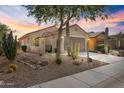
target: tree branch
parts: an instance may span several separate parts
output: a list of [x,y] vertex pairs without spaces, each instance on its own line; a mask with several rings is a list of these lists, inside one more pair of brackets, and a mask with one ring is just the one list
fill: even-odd
[[72,15],[67,18],[67,19],[63,24],[63,26],[67,24],[69,20],[73,17],[73,13]]

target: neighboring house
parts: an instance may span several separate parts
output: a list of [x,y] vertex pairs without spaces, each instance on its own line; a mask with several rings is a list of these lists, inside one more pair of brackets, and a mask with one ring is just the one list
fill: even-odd
[[124,33],[117,33],[119,34],[111,35],[109,37],[109,42],[111,49],[124,49]]
[[[49,27],[36,31],[29,33],[21,37],[19,40],[22,46],[23,45],[27,45],[28,49],[28,51],[39,53],[42,52],[40,53],[51,52],[55,52],[56,48],[57,34],[58,28],[56,26],[53,26]],[[72,25],[70,27],[70,34],[71,42],[76,42],[80,44],[80,51],[86,51],[87,47],[87,41],[89,37],[89,34],[82,29],[81,27],[76,24]],[[61,48],[61,53],[67,52],[66,51],[66,34],[65,27],[62,32],[63,32],[62,35],[62,39],[61,37],[62,41]]]
[[95,51],[97,46],[100,44],[104,44],[105,34],[104,32],[89,32],[90,37],[89,40],[89,50],[91,51]]

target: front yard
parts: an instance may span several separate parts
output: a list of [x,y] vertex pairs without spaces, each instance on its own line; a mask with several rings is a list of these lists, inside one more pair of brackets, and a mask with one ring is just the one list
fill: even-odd
[[[36,54],[28,53],[20,53],[22,54],[18,54],[16,59],[13,63],[17,65],[18,66],[17,71],[16,71],[12,73],[8,73],[2,72],[8,69],[8,64],[10,64],[8,60],[7,60],[5,56],[0,56],[0,81],[5,83],[3,84],[1,84],[0,87],[27,87],[44,82],[55,79],[66,76],[70,75],[83,71],[94,68],[100,66],[108,64],[106,63],[95,60],[93,60],[93,62],[88,64],[85,57],[81,57],[77,59],[81,62],[79,65],[77,65],[73,64],[73,61],[71,57],[68,57],[63,55],[62,58],[63,61],[62,64],[56,64],[54,60],[55,60],[55,55],[50,55],[48,54],[44,56],[40,56]],[[42,62],[48,62],[48,64],[42,64]],[[31,66],[24,64],[26,63],[30,63],[31,65]]]

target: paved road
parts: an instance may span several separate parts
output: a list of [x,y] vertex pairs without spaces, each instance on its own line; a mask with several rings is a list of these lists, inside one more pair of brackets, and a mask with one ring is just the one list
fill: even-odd
[[[100,67],[92,69],[85,71],[72,75],[61,78],[54,80],[50,81],[40,84],[32,86],[30,87],[35,88],[91,88],[95,87],[100,88],[122,88],[120,87],[124,88],[124,58],[122,57],[118,57],[110,55],[99,54],[95,53],[90,53],[90,57],[92,57],[94,59],[102,61],[107,63],[111,63],[108,65],[107,65]],[[86,56],[86,53],[81,53],[80,57],[81,56]]]

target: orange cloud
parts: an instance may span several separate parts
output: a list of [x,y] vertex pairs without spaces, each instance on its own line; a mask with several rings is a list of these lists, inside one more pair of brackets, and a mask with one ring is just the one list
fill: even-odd
[[42,27],[34,24],[23,22],[22,22],[15,20],[8,16],[0,12],[0,22],[7,25],[13,30],[17,30],[15,33],[15,35],[19,35],[17,36],[19,37],[25,34],[25,33],[29,33],[29,32],[33,31],[44,28]]
[[119,11],[115,14],[112,15],[113,18],[109,19],[109,22],[119,22],[124,21],[124,10],[121,10]]
[[117,13],[112,15],[112,17],[109,17],[109,18],[105,20],[101,20],[100,18],[97,18],[96,21],[86,21],[83,19],[82,19],[78,22],[76,23],[79,25],[83,28],[85,29],[89,29],[93,30],[90,28],[95,28],[96,26],[96,28],[101,26],[108,27],[112,27],[110,28],[115,27],[116,27],[118,22],[124,21],[124,10],[122,10],[118,12]]
[[[42,26],[39,26],[35,24],[24,22],[16,20],[8,16],[2,12],[0,12],[0,22],[5,24],[9,26],[11,29],[16,30],[18,31],[13,34],[18,35],[16,36],[20,37],[27,33],[40,29],[44,28],[45,24],[42,28]],[[108,27],[112,28],[116,27],[118,22],[124,21],[124,10],[122,10],[112,15],[112,17],[106,20],[102,20],[99,18],[96,19],[96,21],[87,21],[83,19],[79,20],[81,21],[76,22],[77,24],[81,26],[84,30],[86,29],[90,29],[92,32],[92,28],[96,28],[96,29],[101,27],[105,28],[103,27]],[[123,28],[124,28],[124,26],[120,26]],[[73,24],[73,23],[74,22],[70,23]]]

